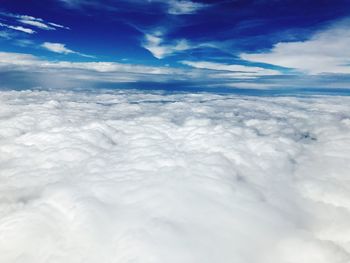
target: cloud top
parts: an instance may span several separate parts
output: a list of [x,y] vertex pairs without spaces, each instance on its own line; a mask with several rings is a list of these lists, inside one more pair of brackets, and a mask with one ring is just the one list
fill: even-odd
[[279,263],[283,262],[344,263],[350,260],[349,234],[350,208],[349,181],[350,97],[252,97],[206,94],[166,94],[162,93],[118,90],[83,92],[60,90],[22,91],[0,91],[0,172],[2,180],[0,187],[0,261],[38,263],[51,261],[72,263],[115,262],[191,263],[196,262]]

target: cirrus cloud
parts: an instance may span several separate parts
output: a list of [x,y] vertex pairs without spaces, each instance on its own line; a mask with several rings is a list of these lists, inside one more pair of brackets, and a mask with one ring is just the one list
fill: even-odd
[[90,57],[92,58],[94,56],[84,54],[76,51],[70,50],[72,49],[67,48],[65,44],[59,43],[45,42],[40,46],[48,50],[56,53],[65,54],[76,54],[85,57]]
[[0,26],[3,27],[18,31],[29,34],[33,34],[37,32],[33,30],[32,29],[20,26],[8,25],[9,24],[0,23]]
[[165,44],[161,34],[145,34],[145,38],[144,43],[141,45],[150,52],[155,57],[159,59],[172,55],[172,54],[187,50],[192,48],[185,39],[177,40],[173,41],[169,44]]

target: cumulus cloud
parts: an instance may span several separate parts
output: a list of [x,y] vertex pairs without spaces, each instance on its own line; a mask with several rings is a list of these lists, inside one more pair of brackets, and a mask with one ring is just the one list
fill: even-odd
[[165,44],[163,38],[162,34],[145,34],[145,38],[144,43],[141,45],[150,52],[151,52],[153,56],[159,59],[161,59],[167,56],[169,56],[175,53],[187,50],[192,48],[185,39],[174,41],[173,42],[169,44]]
[[323,30],[316,33],[309,39],[305,41],[289,42],[283,42],[277,43],[269,52],[255,53],[244,53],[239,56],[243,59],[250,61],[266,63],[291,68],[296,69],[310,74],[331,73],[339,73],[350,74],[350,49],[348,48],[350,45],[350,33],[348,29],[350,25],[350,18],[344,21],[336,23]]
[[48,50],[56,53],[65,54],[75,54],[86,57],[94,57],[89,55],[88,55],[75,51],[72,50],[67,48],[65,44],[59,43],[45,42],[40,46]]
[[111,258],[116,262],[190,263],[197,262],[277,263],[296,262],[319,263],[343,263],[350,261],[350,202],[348,172],[350,168],[350,99],[346,97],[279,97],[275,98],[209,95],[211,94],[167,94],[150,92],[110,90],[101,92],[37,91],[0,91],[0,172],[2,181],[0,185],[0,261],[36,263],[47,262],[110,262]]
[[37,32],[33,30],[32,29],[20,26],[16,26],[2,23],[0,21],[0,26],[3,27],[4,27],[14,30],[22,32],[29,34],[33,34]]

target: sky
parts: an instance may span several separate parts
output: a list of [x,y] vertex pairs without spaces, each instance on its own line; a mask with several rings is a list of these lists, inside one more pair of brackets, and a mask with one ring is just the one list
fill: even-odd
[[29,0],[0,0],[0,84],[2,88],[61,87],[117,87],[182,89],[350,89],[350,75],[350,0],[327,1],[323,0],[269,0],[196,1],[184,0],[100,0]]
[[217,0],[0,0],[0,262],[51,263],[57,262],[74,263],[132,263],[350,263],[350,0]]

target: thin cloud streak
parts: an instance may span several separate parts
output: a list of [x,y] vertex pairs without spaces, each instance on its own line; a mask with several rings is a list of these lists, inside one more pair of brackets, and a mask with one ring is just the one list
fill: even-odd
[[7,25],[9,24],[0,23],[0,26],[10,29],[18,31],[29,34],[33,34],[37,32],[29,28],[26,28],[21,26]]
[[34,16],[16,14],[12,13],[0,12],[0,16],[1,16],[14,19],[18,22],[23,24],[26,25],[32,26],[42,30],[56,30],[57,28],[64,29],[68,29],[70,28],[56,23],[48,22],[42,19],[43,18],[32,17]]
[[48,50],[53,52],[67,55],[68,54],[72,54],[81,55],[79,56],[94,58],[94,56],[88,55],[76,51],[70,50],[72,49],[67,48],[65,44],[59,43],[45,42],[40,46]]

